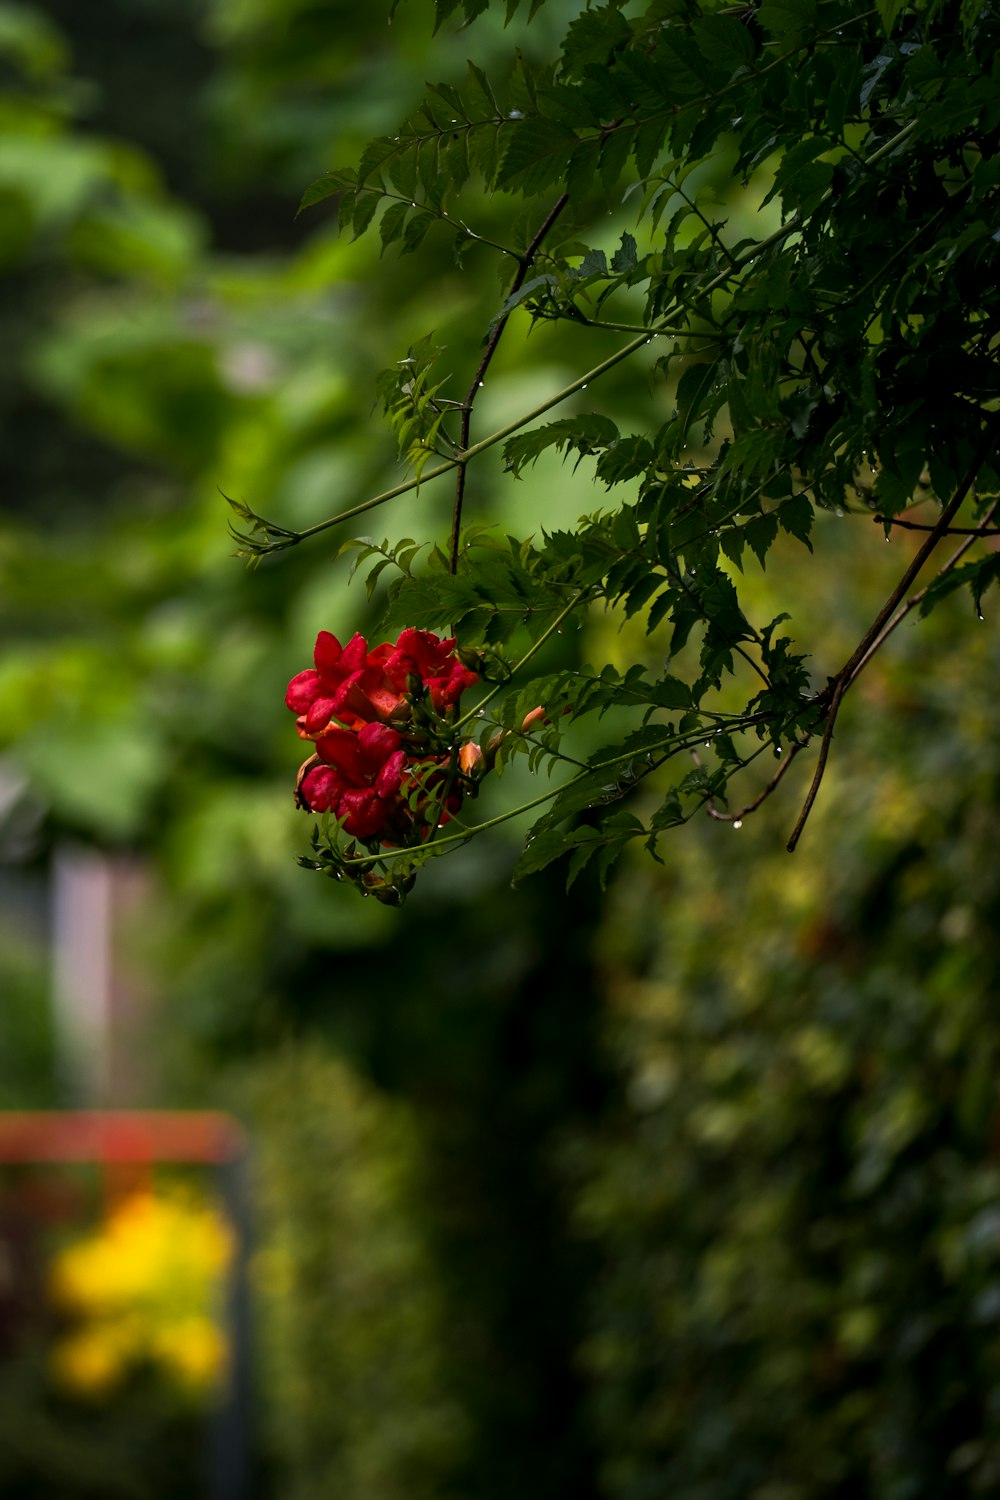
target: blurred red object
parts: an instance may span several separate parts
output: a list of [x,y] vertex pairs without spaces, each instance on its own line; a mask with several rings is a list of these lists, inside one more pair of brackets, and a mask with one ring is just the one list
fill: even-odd
[[99,1111],[0,1112],[0,1163],[95,1163],[103,1168],[106,1200],[112,1200],[146,1185],[154,1162],[224,1165],[240,1159],[246,1147],[245,1135],[237,1120],[219,1111]]

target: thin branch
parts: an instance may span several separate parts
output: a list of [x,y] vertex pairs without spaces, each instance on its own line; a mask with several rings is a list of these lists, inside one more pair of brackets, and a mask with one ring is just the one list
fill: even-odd
[[[771,684],[766,672],[750,655],[738,642],[734,642],[732,647],[750,666],[758,675],[764,683],[766,687],[770,688]],[[755,638],[759,641],[760,638],[754,630]],[[755,629],[751,624],[750,629]]]
[[712,241],[716,247],[724,256],[733,270],[738,269],[737,262],[730,249],[724,243],[721,238],[719,226],[711,222],[692,198],[685,192],[683,187],[667,178],[667,185],[673,187],[674,191],[686,202],[708,231]]
[[436,218],[461,230],[469,239],[497,250],[515,260],[519,259],[516,251],[473,230],[462,220],[455,219],[442,208],[434,208],[425,201],[415,202],[411,197],[383,188],[370,190],[376,191],[380,197],[402,203],[415,207],[424,212],[432,213]]
[[575,592],[550,624],[519,660],[510,669],[508,676],[494,687],[483,699],[456,721],[452,728],[457,730],[474,718],[478,717],[482,708],[503,690],[535,655],[552,635],[558,631],[562,623],[587,596],[590,590],[585,589]]
[[[822,707],[828,697],[829,702],[825,709],[825,724],[818,762],[801,812],[787,845],[788,852],[794,852],[815,800],[824,774],[836,719],[844,695],[861,671],[908,610],[895,617],[910,588],[939,542],[948,533],[951,523],[967,496],[1000,431],[1000,412],[993,412],[970,462],[952,498],[942,511],[938,521],[920,547],[871,625],[849,658],[816,701],[816,707]],[[945,567],[950,568],[974,538],[970,538]]]
[[[988,523],[1000,507],[1000,500],[992,504],[984,515],[981,528],[951,528],[947,534],[965,534],[965,539],[939,571],[934,582],[949,573],[974,543],[980,538],[1000,535],[1000,529],[990,527]],[[886,625],[856,668],[854,674],[856,678],[892,633],[912,611],[920,605],[926,597],[931,585],[927,585],[905,603]]]
[[[973,539],[996,536],[1000,536],[1000,528],[991,528],[981,525],[969,527],[948,527],[944,534],[955,536],[965,536]],[[889,525],[916,532],[930,532],[936,528],[930,523],[919,523],[876,514],[871,518],[878,524]],[[995,506],[990,509],[990,516],[996,510]]]
[[[509,320],[511,309],[500,317],[494,327],[463,403],[458,448],[462,454],[466,455],[469,448],[471,421],[474,403]],[[518,268],[508,293],[508,300],[520,289],[536,255],[548,233],[569,201],[568,194],[564,192],[556,201],[519,260]],[[449,568],[452,575],[457,572],[460,532],[467,471],[467,456],[459,459],[451,528]]]
[[859,644],[837,675],[837,680],[849,685],[870,648],[903,601],[914,581],[940,541],[948,531],[954,518],[967,496],[1000,431],[1000,412],[993,412],[966,471],[962,477],[952,498],[942,511],[938,521],[926,538]]
[[846,680],[842,678],[835,683],[826,721],[817,764],[806,798],[792,834],[786,846],[789,853],[794,852],[816,798],[825,770],[834,728],[841,701],[846,689]]
[[[740,824],[744,818],[757,810],[773,793],[781,781],[795,757],[806,745],[808,741],[795,741],[773,775],[758,795],[737,812],[721,812],[716,806],[713,797],[706,797],[705,807],[709,816],[718,821]],[[693,762],[700,768],[702,763],[696,750],[691,750]],[[749,764],[749,760],[742,765]]]

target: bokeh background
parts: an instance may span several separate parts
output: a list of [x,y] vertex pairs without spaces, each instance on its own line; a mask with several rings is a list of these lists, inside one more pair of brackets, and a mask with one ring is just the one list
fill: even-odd
[[[467,56],[506,71],[514,44],[542,60],[577,5],[551,0],[527,30],[488,16],[432,34],[431,6],[319,0],[49,0],[0,10],[0,1108],[210,1108],[235,1114],[250,1139],[248,1214],[235,1226],[210,1171],[172,1170],[108,1205],[97,1176],[3,1168],[0,1219],[0,1495],[5,1500],[163,1500],[219,1493],[202,1450],[226,1366],[219,1287],[237,1234],[249,1261],[252,1398],[243,1433],[254,1500],[805,1500],[845,1496],[900,1500],[1000,1494],[1000,1237],[997,619],[956,598],[900,631],[845,706],[821,800],[794,859],[783,851],[805,785],[794,778],[741,830],[704,819],[622,867],[606,892],[553,871],[510,890],[517,838],[498,832],[425,873],[404,911],[388,911],[295,866],[309,831],[290,794],[299,751],[282,693],[323,627],[346,637],[376,619],[329,534],[248,574],[234,556],[221,491],[298,528],[391,485],[400,472],[374,402],[374,375],[431,330],[465,381],[499,297],[496,263],[474,250],[459,270],[430,237],[414,255],[379,259],[377,238],[340,240],[327,206],[294,216],[303,188],[402,118],[429,79],[458,77]],[[763,619],[789,608],[821,683],[867,624],[910,549],[852,513],[819,517],[814,559],[790,541],[745,586]],[[543,461],[515,484],[490,460],[476,473],[471,512],[523,533],[599,508],[590,474]],[[511,331],[479,408],[484,432],[591,362],[577,330]],[[655,659],[663,644],[604,616],[554,648],[564,661]],[[446,529],[450,496],[429,487],[364,528],[396,539]],[[636,422],[666,396],[629,366],[601,397]],[[749,215],[758,203],[722,178],[703,185]],[[502,226],[510,205],[485,203],[476,227]],[[530,793],[512,770],[500,798]]]

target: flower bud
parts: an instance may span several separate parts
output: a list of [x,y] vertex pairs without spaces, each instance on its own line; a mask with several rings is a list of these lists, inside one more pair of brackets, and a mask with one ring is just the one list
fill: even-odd
[[483,672],[483,654],[468,646],[456,646],[455,654],[465,667],[481,676]]
[[472,739],[463,743],[460,747],[458,759],[460,769],[466,776],[477,779],[485,773],[486,767],[484,754],[478,743]]

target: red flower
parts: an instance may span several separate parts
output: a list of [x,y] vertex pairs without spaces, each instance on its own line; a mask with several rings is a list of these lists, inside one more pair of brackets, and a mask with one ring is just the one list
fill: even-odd
[[308,811],[334,813],[348,834],[360,838],[372,838],[384,832],[401,808],[400,790],[406,766],[406,757],[400,734],[383,724],[367,723],[358,731],[332,727],[316,739],[316,753],[321,763],[306,771],[300,782],[298,793],[299,800]]
[[391,844],[408,843],[457,814],[463,799],[462,778],[450,770],[451,752],[440,753],[442,741],[422,723],[411,725],[408,698],[417,696],[421,684],[436,712],[442,716],[457,704],[463,691],[479,678],[455,656],[455,639],[442,640],[431,632],[405,628],[395,645],[386,642],[370,651],[358,633],[344,647],[326,630],[317,636],[313,668],[298,674],[288,685],[285,703],[296,716],[300,736],[315,741],[315,753],[300,769],[296,791],[296,802],[307,811],[333,813],[349,836]]
[[369,653],[365,639],[358,633],[342,648],[337,638],[327,631],[321,631],[317,637],[314,654],[315,668],[301,672],[289,682],[285,700],[289,710],[303,717],[301,731],[306,738],[313,738],[324,730],[333,717],[351,726],[388,719],[398,708],[403,696],[386,677],[383,664],[393,648],[386,644]]
[[418,678],[427,689],[435,711],[442,715],[457,703],[465,689],[479,680],[477,674],[464,666],[455,654],[456,638],[442,640],[430,632],[409,628],[402,630],[395,647],[385,661],[385,671],[388,678],[404,692],[410,677]]
[[415,678],[425,685],[436,713],[443,714],[457,703],[463,691],[478,680],[477,674],[466,668],[454,654],[455,639],[441,640],[434,633],[406,628],[395,645],[385,643],[368,652],[366,640],[357,633],[343,648],[333,634],[323,630],[317,637],[314,655],[315,667],[298,674],[289,683],[285,699],[287,707],[298,716],[299,733],[303,738],[314,739],[325,732],[332,719],[349,728],[405,717],[405,699]]

